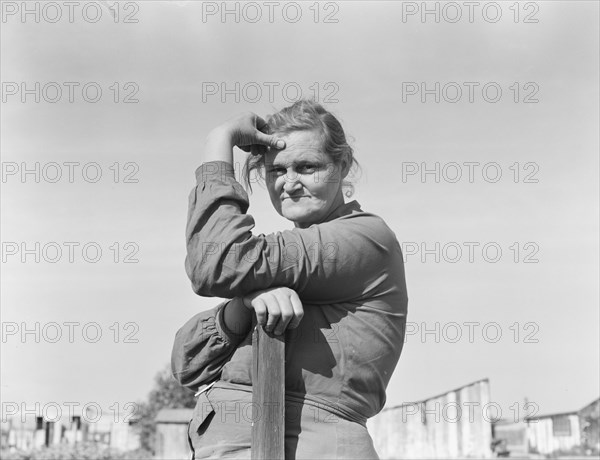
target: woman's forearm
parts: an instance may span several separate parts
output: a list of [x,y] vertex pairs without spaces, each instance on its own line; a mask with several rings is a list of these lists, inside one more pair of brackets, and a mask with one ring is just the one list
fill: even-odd
[[247,335],[250,330],[252,323],[252,316],[253,312],[245,306],[241,297],[236,297],[226,304],[223,311],[223,316],[222,316],[225,327],[230,331],[236,334]]
[[202,163],[213,161],[223,161],[233,165],[233,145],[230,134],[225,129],[214,128],[209,134],[206,141],[202,159]]

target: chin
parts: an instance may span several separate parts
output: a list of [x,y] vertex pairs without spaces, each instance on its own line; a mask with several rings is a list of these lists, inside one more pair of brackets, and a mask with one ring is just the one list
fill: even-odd
[[308,222],[311,222],[312,219],[310,214],[301,212],[284,212],[283,211],[282,216],[288,220],[298,224],[304,224]]
[[305,206],[284,206],[281,210],[281,215],[288,220],[294,222],[298,226],[309,226],[320,221],[323,211],[321,208],[313,208]]
[[295,223],[301,223],[310,220],[307,216],[295,214],[293,213],[286,213],[282,215],[286,219]]

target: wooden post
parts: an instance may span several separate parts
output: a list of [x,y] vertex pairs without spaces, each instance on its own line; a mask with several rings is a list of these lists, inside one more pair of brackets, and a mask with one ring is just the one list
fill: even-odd
[[277,336],[272,333],[265,332],[263,327],[257,325],[253,332],[253,374],[252,378],[253,390],[253,417],[251,455],[252,460],[284,460],[285,422],[284,418],[285,406],[285,346],[284,335]]

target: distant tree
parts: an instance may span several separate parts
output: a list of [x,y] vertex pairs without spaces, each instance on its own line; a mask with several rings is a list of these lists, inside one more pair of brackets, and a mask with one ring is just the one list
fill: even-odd
[[163,369],[156,374],[154,387],[150,392],[146,401],[138,403],[138,410],[136,414],[140,418],[136,425],[140,437],[141,447],[155,453],[156,424],[155,420],[156,416],[161,409],[168,408],[194,408],[196,403],[194,396],[194,392],[182,386],[176,381],[172,375],[170,365],[166,365]]

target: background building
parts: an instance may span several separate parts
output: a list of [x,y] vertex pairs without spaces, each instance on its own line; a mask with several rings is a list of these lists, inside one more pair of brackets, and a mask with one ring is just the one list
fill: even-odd
[[188,423],[192,419],[193,409],[163,409],[157,414],[156,421],[156,459],[166,459],[170,460],[181,459],[189,459],[191,455],[191,451],[188,442]]
[[100,446],[126,451],[134,450],[140,448],[139,435],[134,428],[137,419],[129,417],[131,414],[112,413],[92,414],[64,415],[54,418],[48,418],[40,415],[36,416],[32,415],[7,417],[2,417],[2,448],[11,451],[19,450],[27,451],[64,444],[71,445],[86,443],[94,443]]
[[599,424],[600,402],[599,398],[577,411],[549,414],[531,417],[518,421],[498,421],[494,426],[494,438],[504,443],[511,456],[526,456],[530,454],[541,454],[545,456],[574,455],[597,455],[600,451],[600,435]]
[[490,403],[489,381],[484,379],[427,399],[386,409],[369,421],[368,426],[379,456],[383,459],[409,458],[413,459],[466,458],[492,458],[491,444],[492,440],[492,427],[491,420],[486,413]]

